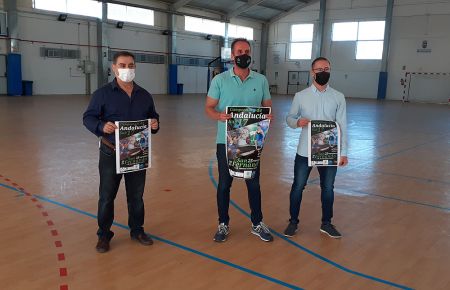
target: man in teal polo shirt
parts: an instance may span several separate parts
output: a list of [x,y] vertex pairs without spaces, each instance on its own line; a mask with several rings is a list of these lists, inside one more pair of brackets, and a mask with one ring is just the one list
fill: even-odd
[[[216,153],[218,162],[219,180],[217,190],[217,202],[219,218],[219,223],[218,230],[214,237],[214,241],[219,242],[225,242],[229,233],[229,217],[228,213],[230,198],[230,190],[233,179],[229,173],[226,155],[226,150],[225,121],[231,117],[225,113],[226,106],[258,106],[271,107],[272,103],[267,79],[264,76],[249,69],[251,62],[251,52],[250,43],[245,38],[239,38],[234,40],[231,46],[231,59],[235,62],[233,68],[218,75],[213,78],[206,100],[205,111],[208,117],[218,121],[216,142],[217,144],[217,151]],[[262,221],[260,181],[259,183],[260,168],[258,167],[254,178],[245,180],[248,191],[248,195],[251,211],[251,222],[252,220],[251,232],[267,242],[273,241],[273,238],[268,227]],[[269,119],[273,118],[270,114]]]

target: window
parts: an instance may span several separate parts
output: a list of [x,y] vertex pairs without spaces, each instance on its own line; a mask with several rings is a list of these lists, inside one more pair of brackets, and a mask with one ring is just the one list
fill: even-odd
[[253,28],[249,27],[241,26],[230,24],[228,24],[228,36],[232,38],[245,38],[248,40],[253,40]]
[[116,20],[147,25],[154,26],[154,11],[152,10],[121,5],[108,3],[108,13],[107,18],[112,20]]
[[34,8],[39,9],[52,11],[63,12],[67,12],[67,9],[66,0],[52,0],[54,1],[48,0],[34,0]]
[[[185,30],[188,31],[198,32],[206,34],[225,36],[225,23],[218,21],[211,20],[193,17],[185,16]],[[228,24],[228,36],[232,38],[245,38],[248,40],[253,40],[253,28],[249,27],[230,24]]]
[[346,22],[342,23],[333,23],[332,40],[335,41],[356,41],[357,39],[358,27],[358,22]]
[[185,30],[188,31],[198,32],[202,33],[209,34],[224,36],[225,32],[225,23],[224,23],[217,21],[209,20],[200,18],[185,16]]
[[291,26],[291,33],[290,40],[291,38],[290,47],[290,54],[289,59],[311,59],[314,24],[296,24]]
[[356,53],[356,59],[382,59],[383,47],[383,41],[359,41],[357,42]]
[[39,9],[60,12],[100,18],[102,17],[102,3],[97,1],[91,0],[33,0],[33,6],[35,9]]
[[332,41],[356,41],[356,59],[382,59],[385,24],[385,21],[365,21],[363,22],[356,22],[334,23],[333,26]]
[[359,22],[358,39],[356,49],[356,59],[382,59],[383,47],[384,34],[385,26],[385,21],[369,21],[365,22]]

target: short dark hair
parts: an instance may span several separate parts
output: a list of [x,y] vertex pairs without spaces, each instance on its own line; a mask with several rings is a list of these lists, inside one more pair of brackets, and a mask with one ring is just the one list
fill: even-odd
[[133,59],[133,61],[135,61],[135,57],[134,54],[131,53],[127,51],[118,51],[120,52],[116,52],[113,57],[113,64],[116,64],[117,63],[117,59],[120,57],[132,57]]
[[234,48],[237,42],[246,42],[250,47],[251,49],[251,45],[249,41],[245,38],[237,38],[235,39],[234,39],[231,45],[231,52],[234,52]]
[[311,68],[314,68],[315,63],[318,61],[319,61],[323,60],[328,62],[330,66],[331,64],[330,62],[327,58],[323,57],[316,57],[318,58],[314,59],[311,65]]

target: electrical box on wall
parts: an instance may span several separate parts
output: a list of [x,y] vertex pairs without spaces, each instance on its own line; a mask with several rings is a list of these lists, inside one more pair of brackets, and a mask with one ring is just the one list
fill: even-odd
[[82,60],[80,60],[78,65],[76,69],[84,73],[85,74],[90,74],[95,73],[95,65],[93,61],[87,60],[80,61]]
[[84,70],[83,70],[85,74],[91,74],[95,73],[95,65],[93,61],[87,60],[85,60],[83,61],[84,65]]

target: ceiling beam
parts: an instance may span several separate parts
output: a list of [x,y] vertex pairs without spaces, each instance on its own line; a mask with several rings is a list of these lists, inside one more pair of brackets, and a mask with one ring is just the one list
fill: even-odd
[[170,6],[171,10],[176,11],[180,8],[186,5],[193,0],[178,0],[171,5]]
[[269,5],[261,3],[258,6],[260,7],[269,9],[274,10],[281,12],[287,12],[287,10],[276,7]]
[[261,3],[265,1],[266,0],[248,0],[248,2],[247,3],[240,6],[227,14],[227,18],[230,19],[237,16],[242,13]]
[[307,1],[301,1],[293,7],[287,11],[285,12],[283,12],[273,17],[269,20],[270,25],[271,24],[293,13],[303,8],[311,5],[315,3],[321,1],[319,0],[311,0]]

